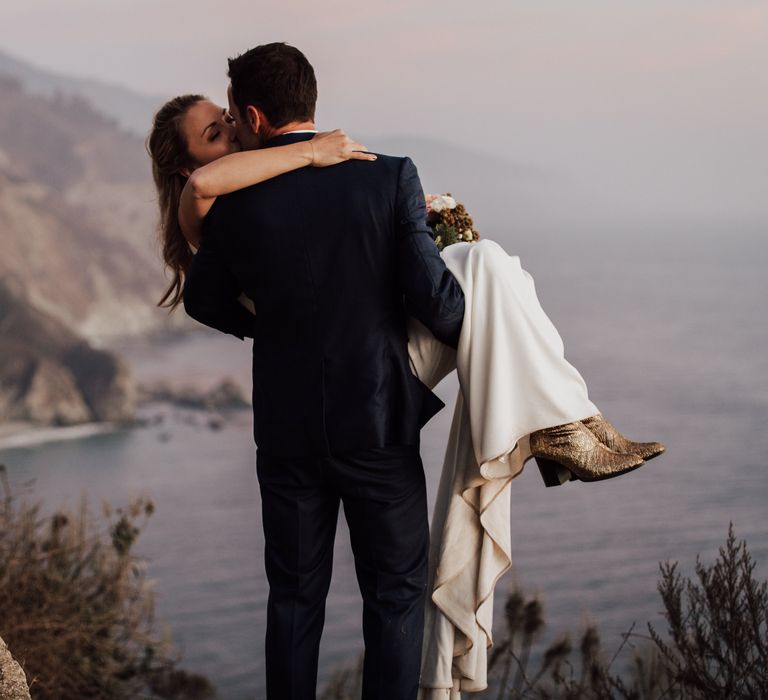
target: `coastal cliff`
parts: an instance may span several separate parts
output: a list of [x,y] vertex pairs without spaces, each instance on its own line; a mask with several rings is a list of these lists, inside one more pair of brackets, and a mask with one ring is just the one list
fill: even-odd
[[[128,366],[114,352],[98,349],[112,338],[194,327],[181,311],[172,315],[155,305],[166,283],[155,235],[157,214],[150,164],[142,139],[74,93],[30,91],[22,73],[14,77],[4,74],[0,60],[0,232],[4,249],[0,261],[0,429],[11,434],[29,425],[60,426],[99,421],[131,421],[135,416],[136,386]],[[145,117],[148,131],[153,114],[148,108]]]
[[[0,232],[3,242],[3,254],[0,258],[0,275],[12,273],[26,291],[31,304],[63,322],[80,335],[90,339],[139,334],[192,324],[180,313],[170,315],[155,306],[166,284],[155,233],[157,214],[149,160],[141,138],[118,127],[115,122],[78,97],[45,97],[28,93],[19,81],[0,74]],[[152,113],[146,113],[146,127],[149,131]]]
[[31,305],[21,283],[8,276],[0,278],[0,422],[20,421],[48,425],[69,425],[93,421],[131,421],[134,416],[136,400],[135,382],[127,365],[113,353],[95,348],[56,319]]

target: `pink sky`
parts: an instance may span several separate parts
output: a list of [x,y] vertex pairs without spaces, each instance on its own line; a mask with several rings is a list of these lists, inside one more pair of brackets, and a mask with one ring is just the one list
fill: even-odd
[[318,119],[321,128],[343,127],[366,138],[398,134],[426,135],[470,145],[476,150],[570,174],[579,187],[573,192],[596,205],[607,197],[628,212],[642,204],[635,193],[649,190],[660,205],[717,199],[720,210],[768,215],[764,202],[768,176],[768,5],[758,1],[666,0],[580,0],[465,2],[366,2],[343,0],[285,2],[232,0],[224,5],[196,0],[4,0],[0,18],[0,48],[43,67],[107,80],[163,96],[191,90],[224,100],[226,57],[266,41],[285,40],[303,49],[317,69],[320,91]]

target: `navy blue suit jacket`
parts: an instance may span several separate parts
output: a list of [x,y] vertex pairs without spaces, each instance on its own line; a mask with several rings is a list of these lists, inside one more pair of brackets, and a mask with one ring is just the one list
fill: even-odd
[[[375,162],[351,160],[328,168],[305,167],[217,199],[205,220],[200,248],[194,257],[185,282],[184,303],[187,313],[202,323],[240,338],[253,337],[253,391],[254,437],[259,450],[282,456],[342,454],[356,449],[418,444],[420,428],[444,405],[410,370],[407,351],[406,312],[421,320],[440,341],[456,348],[464,314],[464,293],[438,253],[426,221],[425,199],[416,169],[411,159],[380,155]],[[312,132],[276,136],[265,145],[270,147],[312,138]],[[254,317],[237,300],[242,291],[255,302]]]

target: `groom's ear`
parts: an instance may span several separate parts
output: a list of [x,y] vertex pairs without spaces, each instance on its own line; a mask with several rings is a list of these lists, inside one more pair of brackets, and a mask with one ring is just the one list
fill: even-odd
[[260,127],[264,126],[265,118],[262,112],[256,107],[252,105],[248,105],[246,108],[246,126],[254,135],[258,135]]

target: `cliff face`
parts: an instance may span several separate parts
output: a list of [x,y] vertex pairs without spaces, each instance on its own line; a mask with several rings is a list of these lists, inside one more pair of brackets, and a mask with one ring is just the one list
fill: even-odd
[[[78,98],[49,98],[28,94],[17,81],[0,75],[0,235],[3,245],[0,274],[13,274],[24,289],[31,303],[87,337],[132,334],[186,324],[182,311],[170,316],[155,305],[166,283],[155,237],[156,206],[149,161],[142,139],[125,131]],[[153,115],[147,113],[147,130]]]
[[0,422],[18,420],[44,424],[65,425],[91,421],[125,421],[133,419],[135,406],[135,385],[128,367],[114,354],[94,348],[71,331],[61,322],[31,305],[19,281],[8,277],[0,277]]

